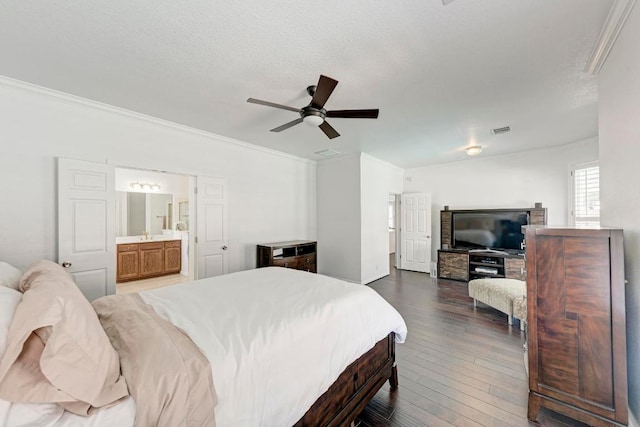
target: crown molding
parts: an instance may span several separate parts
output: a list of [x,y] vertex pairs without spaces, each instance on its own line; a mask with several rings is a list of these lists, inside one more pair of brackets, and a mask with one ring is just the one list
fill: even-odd
[[304,163],[313,164],[318,163],[314,160],[305,158],[264,147],[210,132],[173,122],[119,107],[82,97],[15,79],[6,76],[0,75],[0,85],[3,85],[24,90],[33,93],[37,93],[70,103],[77,104],[147,122],[222,142],[239,146],[268,154],[286,158]]
[[600,32],[598,38],[588,59],[585,71],[592,76],[597,76],[605,62],[636,1],[637,0],[614,0],[612,6]]

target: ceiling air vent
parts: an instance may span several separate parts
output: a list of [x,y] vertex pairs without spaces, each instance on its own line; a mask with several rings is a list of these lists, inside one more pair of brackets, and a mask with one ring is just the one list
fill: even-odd
[[329,149],[326,149],[322,150],[315,152],[315,154],[326,157],[329,157],[334,156],[340,154],[339,152]]
[[496,128],[491,130],[491,134],[496,135],[502,134],[505,133],[510,132],[510,126],[504,126],[506,127]]

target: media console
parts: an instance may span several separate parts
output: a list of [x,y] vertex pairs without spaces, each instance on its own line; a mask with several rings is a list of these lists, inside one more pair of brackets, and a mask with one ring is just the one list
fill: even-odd
[[523,255],[514,255],[491,252],[483,252],[463,250],[438,250],[438,278],[462,281],[468,281],[473,279],[493,277],[494,278],[507,278],[521,280],[525,280],[526,275],[525,268],[525,261]]
[[440,213],[441,225],[441,248],[438,252],[437,269],[439,278],[466,282],[473,279],[490,277],[522,280],[526,279],[524,252],[524,247],[519,251],[507,251],[488,249],[458,249],[453,247],[454,239],[454,228],[453,219],[455,213],[476,214],[499,211],[506,212],[527,212],[529,225],[546,225],[547,210],[537,202],[535,208],[504,209],[451,210],[447,207]]

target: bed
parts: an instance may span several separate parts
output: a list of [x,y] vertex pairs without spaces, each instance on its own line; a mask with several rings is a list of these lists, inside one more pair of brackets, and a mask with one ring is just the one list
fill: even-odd
[[[74,415],[77,403],[53,402],[10,403],[0,399],[0,423],[22,422],[35,411],[40,417],[37,425],[135,425],[159,425],[268,425],[349,425],[387,379],[396,388],[395,343],[404,341],[407,330],[402,317],[372,289],[323,276],[290,269],[272,267],[246,271],[130,295],[109,296],[96,300],[91,307],[119,365],[118,374],[104,374],[100,378],[102,389],[91,399],[101,403],[107,400],[102,394],[115,397],[126,381],[126,395],[96,409],[92,404],[84,416]],[[65,281],[58,266],[45,264],[50,278],[39,276],[34,281],[47,282],[27,289],[16,307],[14,318],[26,319],[20,306],[34,299],[39,289],[51,290],[51,281]],[[6,398],[7,365],[13,354],[20,353],[18,346],[8,343],[4,352],[0,341],[0,398]],[[77,288],[69,292],[67,281],[63,293],[78,294]],[[55,347],[50,338],[43,347]],[[188,354],[185,349],[191,345],[196,350]],[[111,349],[95,357],[109,356]],[[152,332],[146,321],[158,328]],[[49,369],[40,359],[43,372]],[[153,365],[159,370],[147,372]],[[13,322],[8,335],[12,338]],[[178,386],[174,377],[182,380]]]

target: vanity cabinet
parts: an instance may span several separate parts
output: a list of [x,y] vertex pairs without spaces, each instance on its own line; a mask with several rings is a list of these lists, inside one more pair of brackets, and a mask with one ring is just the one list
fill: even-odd
[[174,241],[166,241],[164,247],[164,270],[167,274],[172,273],[179,273],[182,267],[181,262],[181,240],[176,240]]
[[139,244],[140,270],[140,277],[160,276],[164,273],[164,242],[159,242],[155,243],[145,243]]
[[139,274],[139,263],[138,244],[122,244],[118,245],[117,260],[117,281],[119,282],[138,278]]
[[149,242],[130,244],[117,244],[117,283],[134,280],[171,274],[179,273],[181,269],[181,240],[166,240],[168,241]]

